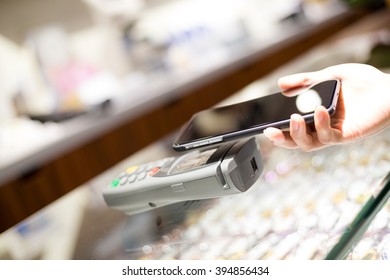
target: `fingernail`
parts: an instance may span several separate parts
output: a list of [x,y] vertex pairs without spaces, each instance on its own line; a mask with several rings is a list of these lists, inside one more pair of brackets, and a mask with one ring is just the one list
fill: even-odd
[[[324,118],[324,115],[320,112],[319,111],[316,115],[317,119],[319,122],[323,122]],[[316,111],[322,106],[317,106],[315,110]]]
[[318,114],[318,116],[317,117],[319,122],[323,122],[324,121],[324,117],[323,114]]
[[300,127],[300,125],[298,121],[297,121],[295,116],[293,115],[290,117],[291,121],[291,127],[292,125],[291,129],[295,132],[299,131]]
[[272,129],[265,129],[263,132],[263,133],[269,140],[270,141],[274,144],[278,144],[282,141],[279,138],[272,133]]
[[299,129],[300,127],[298,122],[292,121],[292,130],[296,132],[300,130]]
[[264,135],[272,142],[274,142],[274,139],[271,132],[270,133],[269,129],[265,129],[263,132]]

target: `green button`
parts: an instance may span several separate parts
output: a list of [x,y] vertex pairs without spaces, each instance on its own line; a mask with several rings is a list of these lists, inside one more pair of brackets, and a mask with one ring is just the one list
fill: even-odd
[[116,180],[112,181],[111,186],[112,188],[117,187],[119,183],[119,179],[114,179]]

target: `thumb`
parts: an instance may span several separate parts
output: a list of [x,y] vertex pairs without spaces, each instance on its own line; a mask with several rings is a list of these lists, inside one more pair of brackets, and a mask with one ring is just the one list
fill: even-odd
[[301,91],[307,88],[312,85],[316,81],[312,78],[313,74],[314,73],[298,73],[300,74],[295,74],[282,77],[278,80],[278,85],[279,87],[282,91],[282,93],[288,96],[292,96],[296,95]]
[[335,75],[329,70],[325,68],[321,70],[312,72],[308,72],[295,74],[282,77],[278,80],[278,85],[282,91],[284,95],[288,96],[292,96],[296,95],[302,91],[302,90],[306,89],[314,84],[327,80],[335,78]]

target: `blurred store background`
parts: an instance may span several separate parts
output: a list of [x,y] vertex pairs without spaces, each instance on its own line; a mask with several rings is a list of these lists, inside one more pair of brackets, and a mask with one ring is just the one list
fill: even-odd
[[[242,90],[240,98],[251,98],[277,90],[276,85],[277,76],[291,72],[315,70],[337,63],[350,62],[367,62],[387,71],[390,66],[389,1],[381,0],[179,0],[1,0],[0,5],[0,190],[5,201],[0,208],[3,232],[16,221],[29,215],[149,144],[175,131],[189,117],[182,112],[192,113],[186,109],[175,109],[187,91],[197,92],[199,84],[206,84],[207,95],[199,98],[200,105],[194,105],[193,101],[182,101],[195,111],[222,101],[229,97],[208,86],[214,78],[223,80],[223,75],[234,71],[246,56],[255,58],[259,49],[271,52],[281,47],[281,41],[294,42],[302,37],[302,31],[310,32],[312,28],[347,15],[352,19],[344,23],[345,27],[379,11],[386,14],[379,23],[372,19],[365,21],[346,36],[333,31],[326,37],[337,36],[324,47],[307,52],[304,46],[314,46],[310,39],[293,46],[311,59],[297,62],[278,67],[269,62],[270,73],[259,73],[269,78],[243,88],[239,82],[234,91]],[[119,134],[118,126],[128,130],[130,134],[117,143],[113,135]],[[151,111],[169,116],[164,120]],[[126,150],[125,145],[134,146],[134,150]],[[6,208],[12,218],[6,219]],[[80,147],[85,147],[86,152],[80,153]],[[233,82],[226,80],[227,87]],[[263,64],[266,72],[269,65]],[[59,157],[65,160],[56,162]],[[234,98],[224,102],[233,102]]]

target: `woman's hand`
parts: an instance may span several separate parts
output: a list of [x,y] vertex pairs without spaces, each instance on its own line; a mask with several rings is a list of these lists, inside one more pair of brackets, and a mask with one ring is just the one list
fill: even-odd
[[326,80],[337,79],[341,81],[341,91],[339,97],[335,114],[331,118],[323,106],[316,107],[314,118],[314,124],[306,125],[303,117],[297,114],[292,115],[290,121],[290,127],[289,131],[284,131],[274,128],[267,128],[264,132],[265,136],[271,140],[275,145],[287,148],[299,148],[305,151],[309,151],[332,145],[354,141],[369,136],[378,132],[390,125],[390,74],[386,74],[371,66],[363,64],[342,64],[333,66],[314,72],[302,73],[284,77],[279,79],[279,87],[287,97],[298,93],[300,88],[309,86],[316,83]]

